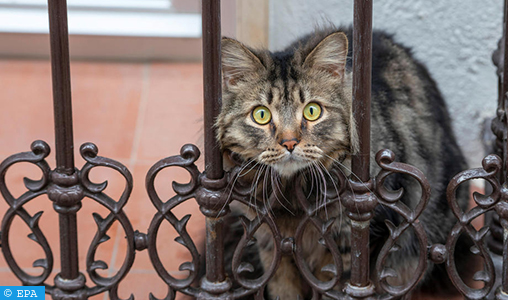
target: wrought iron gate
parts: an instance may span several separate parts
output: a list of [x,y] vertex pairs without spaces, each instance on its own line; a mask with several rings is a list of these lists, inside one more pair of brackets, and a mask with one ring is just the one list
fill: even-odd
[[[169,292],[165,299],[172,299],[179,292],[201,299],[234,299],[251,294],[257,299],[263,299],[263,290],[283,256],[293,256],[304,278],[313,290],[314,300],[326,296],[337,299],[388,299],[409,298],[410,292],[421,278],[429,261],[445,265],[449,275],[458,290],[468,299],[483,299],[496,288],[495,299],[508,299],[508,187],[505,183],[508,153],[507,141],[508,75],[508,54],[505,38],[500,43],[500,49],[493,55],[500,75],[497,117],[493,122],[493,131],[498,136],[496,154],[483,159],[483,168],[464,171],[455,177],[448,186],[447,196],[457,222],[446,244],[429,245],[425,231],[418,218],[425,207],[431,189],[423,173],[412,166],[395,161],[394,154],[388,150],[379,151],[375,160],[382,170],[374,176],[369,175],[370,158],[370,121],[372,0],[354,0],[354,114],[361,140],[359,154],[354,157],[352,166],[358,180],[335,173],[340,188],[334,193],[328,193],[328,202],[342,201],[352,222],[352,263],[351,276],[343,291],[332,290],[342,275],[342,263],[338,249],[327,231],[331,223],[318,217],[315,210],[308,209],[294,238],[283,238],[269,216],[271,212],[261,210],[257,220],[243,219],[245,234],[236,250],[232,264],[233,276],[240,286],[234,288],[226,273],[223,249],[224,218],[229,212],[230,198],[249,204],[248,193],[240,187],[229,190],[228,185],[239,171],[223,172],[222,153],[218,148],[213,125],[220,109],[221,98],[220,33],[220,0],[203,0],[203,50],[205,125],[205,170],[201,173],[194,164],[201,153],[195,145],[184,145],[179,155],[160,160],[149,171],[146,177],[147,193],[157,211],[146,234],[135,231],[123,209],[130,196],[133,180],[130,171],[119,162],[98,155],[98,148],[90,142],[81,146],[80,153],[87,163],[79,170],[74,165],[70,77],[66,0],[49,0],[50,29],[56,145],[56,168],[52,170],[45,159],[50,153],[50,147],[43,141],[33,141],[30,152],[12,155],[0,164],[0,191],[10,207],[3,218],[1,230],[2,252],[12,271],[24,285],[44,285],[53,299],[84,299],[108,291],[111,299],[118,299],[118,286],[133,264],[136,251],[148,251],[153,267],[169,287]],[[404,286],[391,286],[386,279],[393,274],[383,264],[402,232],[410,229],[418,236],[420,257],[413,279]],[[54,264],[53,255],[44,234],[37,225],[42,213],[29,214],[23,206],[43,194],[47,194],[60,218],[61,271],[56,277],[53,285],[46,282]],[[272,231],[276,250],[271,267],[258,279],[247,279],[242,275],[252,267],[241,261],[241,253],[261,224],[266,224]],[[15,261],[9,243],[10,228],[15,217],[21,218],[31,230],[30,237],[44,250],[45,258],[37,260],[35,265],[45,270],[37,277],[26,273]],[[329,269],[335,276],[330,282],[321,282],[307,268],[301,252],[302,233],[305,226],[315,226],[334,257],[334,262]],[[177,242],[185,246],[192,255],[192,261],[183,263],[179,268],[190,273],[185,279],[174,278],[164,269],[156,248],[159,227],[166,220],[178,232]],[[85,286],[85,275],[79,270],[76,217],[84,201],[95,201],[110,210],[106,218],[94,213],[97,230],[87,255],[86,271],[94,285]],[[404,222],[390,228],[391,233],[374,266],[375,276],[369,275],[369,222],[378,203],[391,208],[402,216]],[[123,227],[128,245],[126,257],[118,273],[111,277],[103,277],[97,271],[109,267],[95,257],[97,247],[107,240],[106,232],[116,221]],[[475,245],[472,251],[484,258],[484,269],[475,274],[474,279],[485,283],[481,288],[470,288],[457,272],[453,255],[456,241],[461,234],[468,235]],[[185,229],[190,215],[179,219],[171,211],[177,204],[196,199],[206,220],[206,266],[201,265],[197,247]],[[412,210],[397,201],[397,197],[383,186],[384,180],[393,173],[405,174],[416,179],[422,187],[421,203]],[[26,192],[16,199],[6,186],[5,175],[10,166],[27,161],[39,167],[43,175],[39,181],[25,180]],[[175,197],[163,203],[155,190],[154,181],[160,171],[169,167],[181,167],[188,171],[192,180],[187,184],[174,184]],[[478,178],[486,180],[492,187],[492,193],[486,197],[474,196],[477,206],[465,213],[456,204],[455,191],[461,183]],[[95,167],[106,167],[118,171],[128,182],[120,198],[114,200],[104,193],[105,185],[93,183],[88,176]],[[476,230],[471,224],[471,220],[490,211],[496,211],[491,227],[504,228],[488,236],[489,227]],[[491,251],[503,254],[502,286],[494,287],[495,271],[486,240],[490,236]],[[296,192],[295,196],[303,207],[307,207],[306,199]],[[204,267],[207,273],[196,285],[198,275]]]

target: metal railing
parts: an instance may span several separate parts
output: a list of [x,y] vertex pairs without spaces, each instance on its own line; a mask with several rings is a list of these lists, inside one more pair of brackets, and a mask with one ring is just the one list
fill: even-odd
[[[201,174],[195,163],[201,153],[195,145],[184,145],[179,155],[160,160],[149,171],[146,177],[147,194],[157,210],[146,234],[134,230],[123,209],[132,191],[133,179],[128,169],[117,161],[99,156],[97,147],[89,142],[81,146],[80,153],[87,163],[79,170],[74,165],[69,55],[66,0],[49,0],[50,29],[56,145],[56,169],[51,169],[45,159],[50,153],[50,147],[44,141],[34,141],[29,152],[12,155],[0,164],[0,191],[10,207],[3,218],[1,230],[1,249],[9,267],[24,285],[44,285],[53,299],[84,299],[108,291],[111,299],[118,299],[118,285],[128,273],[133,264],[136,251],[148,251],[153,267],[170,289],[165,299],[173,299],[177,292],[203,299],[235,299],[249,295],[257,299],[264,299],[263,291],[283,256],[292,256],[303,278],[313,291],[313,300],[325,296],[337,299],[409,299],[411,292],[422,277],[429,263],[444,264],[454,285],[467,299],[484,299],[497,288],[494,299],[508,299],[508,238],[493,234],[490,243],[492,251],[503,254],[502,286],[495,287],[495,270],[486,241],[488,227],[477,230],[470,224],[473,219],[490,211],[498,213],[491,226],[503,226],[501,232],[508,232],[508,186],[504,184],[507,168],[507,116],[508,64],[505,38],[493,58],[500,71],[500,94],[497,116],[492,125],[497,137],[497,155],[488,155],[483,161],[483,168],[464,171],[451,181],[447,190],[448,200],[457,221],[445,244],[430,245],[423,226],[418,219],[428,201],[431,188],[423,173],[412,166],[394,161],[396,156],[388,149],[377,153],[376,162],[382,170],[373,176],[369,173],[370,159],[370,111],[372,39],[372,0],[354,0],[354,46],[353,111],[360,138],[360,153],[353,158],[352,168],[358,179],[348,178],[338,171],[331,170],[339,188],[327,194],[327,204],[341,201],[352,221],[351,246],[352,258],[351,275],[343,290],[334,289],[342,275],[341,255],[328,229],[331,223],[320,218],[315,209],[306,209],[294,237],[283,237],[270,216],[270,211],[259,207],[256,220],[243,219],[244,235],[236,248],[232,263],[232,279],[226,274],[224,255],[224,217],[228,214],[230,201],[239,201],[251,206],[250,190],[240,183],[228,189],[239,168],[224,173],[221,154],[213,125],[221,106],[220,0],[203,0],[203,48],[205,127],[205,170]],[[402,233],[410,229],[419,241],[419,263],[412,279],[403,286],[391,286],[387,280],[392,274],[383,264]],[[43,194],[48,196],[59,216],[61,272],[57,274],[54,284],[46,283],[55,262],[47,240],[38,223],[41,213],[30,215],[23,206]],[[15,262],[9,242],[10,226],[17,215],[31,230],[30,238],[39,244],[46,256],[33,264],[43,269],[42,274],[36,276],[27,273]],[[192,256],[192,261],[183,263],[179,268],[189,273],[186,278],[173,278],[164,267],[156,249],[159,228],[167,220],[178,233],[177,242],[185,246]],[[86,258],[86,270],[93,284],[85,285],[85,277],[79,268],[76,218],[83,201],[95,201],[110,210],[106,218],[94,213],[97,229]],[[273,233],[275,251],[271,266],[258,279],[247,279],[244,275],[252,266],[242,260],[242,253],[262,223]],[[315,226],[335,261],[328,270],[335,275],[328,283],[318,280],[307,266],[302,250],[302,237],[305,226]],[[118,272],[109,278],[97,272],[109,266],[95,258],[97,247],[108,239],[106,232],[117,221],[122,227],[127,240],[126,256]],[[392,225],[389,236],[377,258],[375,266],[370,267],[369,226],[377,204],[392,208],[404,219],[398,226]],[[475,274],[474,279],[485,282],[482,287],[474,288],[464,282],[457,270],[454,257],[455,244],[462,233],[474,242],[474,252],[483,258],[484,268]],[[186,225],[190,217],[177,218],[172,211],[175,206],[195,198],[206,220],[206,265],[202,265],[196,245],[187,232]],[[421,202],[413,209],[406,208],[383,184],[386,177],[396,173],[413,177],[422,188]],[[33,163],[43,172],[39,181],[25,180],[26,192],[16,199],[6,186],[5,175],[10,166],[21,162]],[[155,190],[154,182],[160,171],[169,167],[183,167],[191,176],[189,184],[173,184],[176,195],[164,203]],[[475,197],[477,206],[466,212],[461,211],[455,199],[455,190],[462,184],[473,179],[483,179],[492,185],[492,193],[485,197]],[[111,199],[104,191],[106,185],[93,183],[88,176],[95,167],[106,167],[116,170],[125,178],[126,186],[119,199]],[[304,209],[310,207],[296,179],[293,196]],[[204,278],[198,278],[203,268],[207,270]]]

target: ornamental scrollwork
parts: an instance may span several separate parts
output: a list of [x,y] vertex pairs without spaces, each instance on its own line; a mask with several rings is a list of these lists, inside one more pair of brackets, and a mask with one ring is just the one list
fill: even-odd
[[[421,279],[427,269],[427,254],[428,242],[427,235],[423,226],[418,219],[423,212],[427,205],[430,197],[431,190],[430,185],[425,176],[420,170],[410,165],[404,163],[396,162],[394,153],[389,150],[380,150],[376,156],[376,161],[381,169],[375,178],[375,190],[379,203],[385,207],[389,208],[401,216],[403,220],[396,226],[390,221],[386,219],[386,225],[389,231],[389,236],[382,248],[376,261],[377,285],[393,297],[401,296],[409,292]],[[417,236],[419,257],[417,266],[413,273],[414,274],[409,281],[400,286],[393,286],[388,283],[388,278],[397,278],[398,275],[396,270],[384,267],[387,259],[390,254],[399,250],[397,241],[409,228],[413,228],[413,234]],[[404,192],[402,188],[395,191],[386,188],[385,182],[388,177],[394,174],[402,174],[414,178],[421,188],[421,195],[416,205],[413,209],[400,201]]]
[[[186,201],[196,197],[196,193],[200,182],[200,173],[195,163],[198,159],[200,155],[200,151],[196,146],[188,144],[183,146],[178,156],[172,156],[161,160],[151,167],[146,176],[146,187],[148,195],[152,203],[156,207],[157,211],[152,220],[148,230],[146,246],[153,266],[159,275],[169,287],[169,293],[164,299],[173,299],[174,290],[193,296],[197,296],[200,291],[191,284],[197,279],[200,268],[200,255],[194,242],[188,233],[186,227],[191,215],[185,215],[183,218],[179,219],[173,214],[171,210]],[[188,276],[183,279],[178,279],[170,275],[163,265],[157,251],[156,242],[161,224],[165,220],[171,224],[178,234],[175,241],[185,247],[191,255],[192,261],[182,263],[179,267],[179,271],[188,271]],[[173,189],[177,194],[165,202],[159,196],[155,188],[154,182],[160,171],[170,167],[179,167],[184,169],[190,174],[190,181],[185,184],[174,182],[172,184]],[[151,299],[157,300],[152,294]]]
[[[133,243],[127,243],[126,255],[120,269],[113,275],[109,277],[105,277],[96,272],[99,270],[107,270],[109,267],[106,262],[94,259],[99,246],[110,239],[107,232],[115,222],[119,222],[124,231],[127,241],[134,241],[134,230],[123,209],[127,202],[132,191],[133,181],[130,171],[123,165],[117,161],[104,157],[98,156],[98,150],[97,146],[91,143],[85,143],[80,148],[80,152],[83,158],[86,162],[79,174],[85,197],[93,200],[109,210],[109,214],[105,218],[97,213],[93,213],[93,217],[97,227],[96,233],[89,247],[86,259],[86,266],[89,277],[97,286],[90,289],[89,294],[96,294],[108,290],[112,299],[120,299],[117,293],[117,287],[121,280],[126,276],[134,261],[135,249]],[[119,200],[117,201],[108,196],[104,191],[107,186],[107,181],[100,183],[95,183],[91,181],[89,176],[91,171],[97,167],[104,167],[112,169],[121,174],[125,180],[125,186]],[[128,299],[133,299],[133,295]]]
[[[130,269],[134,260],[134,248],[129,242],[125,260],[117,273],[110,277],[104,277],[98,274],[97,270],[110,268],[104,261],[94,259],[99,246],[110,239],[106,232],[117,220],[123,228],[128,240],[134,240],[134,232],[131,224],[123,210],[132,190],[132,176],[125,166],[116,161],[98,156],[98,149],[94,144],[88,143],[81,146],[81,153],[86,162],[81,170],[76,170],[71,174],[64,173],[57,169],[52,170],[45,159],[50,153],[50,147],[43,141],[34,141],[31,146],[31,152],[20,153],[10,156],[0,164],[0,191],[3,197],[10,206],[3,218],[1,231],[2,245],[2,251],[10,268],[24,285],[45,285],[46,293],[58,298],[67,293],[80,297],[89,297],[106,291],[110,292],[111,299],[120,299],[116,293],[119,282],[123,279]],[[55,286],[46,283],[54,264],[53,253],[45,236],[38,225],[43,213],[42,211],[30,216],[24,207],[27,203],[44,194],[52,201],[55,211],[61,215],[76,214],[79,210],[84,197],[94,200],[110,211],[105,218],[96,213],[92,214],[97,225],[97,231],[88,249],[86,261],[87,271],[90,278],[95,285],[90,287],[86,286],[84,277],[81,273],[76,279],[71,281],[63,279],[58,275],[55,280]],[[33,263],[33,267],[43,268],[43,273],[37,276],[28,274],[18,265],[13,256],[9,241],[12,222],[18,215],[32,231],[28,237],[39,245],[44,252],[45,258],[38,259]],[[25,186],[27,191],[17,198],[13,196],[8,187],[5,179],[9,168],[14,165],[23,162],[34,164],[43,172],[40,180],[24,179]],[[104,167],[111,168],[119,172],[126,181],[126,187],[118,202],[104,193],[108,182],[97,184],[90,181],[89,176],[90,171],[96,167]],[[65,289],[70,286],[70,290]]]
[[[50,149],[46,142],[40,141],[34,141],[31,146],[31,151],[13,155],[4,160],[0,165],[0,191],[3,197],[9,206],[3,218],[1,230],[2,251],[6,261],[12,271],[20,280],[25,285],[45,285],[47,291],[51,291],[54,287],[44,284],[51,273],[54,261],[51,248],[44,234],[39,227],[39,221],[44,213],[41,211],[33,215],[27,212],[23,206],[40,196],[46,194],[48,185],[50,181],[50,174],[51,170],[45,159],[50,153]],[[30,275],[23,270],[16,261],[14,257],[10,246],[9,239],[12,222],[17,215],[28,226],[31,232],[27,237],[41,247],[46,257],[33,261],[33,267],[42,268],[43,272],[39,276]],[[30,163],[36,165],[42,172],[42,177],[38,180],[33,180],[28,178],[24,178],[24,183],[27,191],[17,198],[13,196],[8,187],[6,181],[6,176],[8,169],[14,165],[23,162]]]
[[[83,286],[79,292],[87,297],[108,291],[111,299],[120,299],[117,288],[134,263],[135,252],[147,250],[153,267],[169,288],[164,300],[174,299],[177,292],[200,298],[209,296],[214,287],[207,290],[197,285],[205,267],[197,246],[186,229],[191,215],[179,218],[171,211],[186,201],[197,199],[206,217],[219,220],[227,214],[229,205],[236,201],[256,211],[256,218],[238,217],[244,233],[235,247],[231,263],[231,275],[237,286],[232,287],[226,282],[216,295],[228,295],[235,299],[250,295],[255,299],[264,299],[264,290],[277,269],[283,256],[292,257],[303,279],[312,290],[313,300],[325,297],[335,299],[360,298],[358,291],[347,287],[339,289],[345,282],[343,257],[331,231],[337,219],[327,216],[326,210],[341,204],[353,222],[360,224],[371,219],[378,204],[389,209],[402,218],[396,225],[387,220],[388,236],[377,255],[372,275],[374,286],[366,292],[377,299],[397,299],[410,293],[425,274],[429,262],[444,264],[450,278],[460,292],[470,299],[484,299],[492,290],[495,279],[494,267],[484,240],[489,228],[476,229],[470,222],[493,209],[500,215],[501,223],[508,225],[508,188],[498,180],[502,165],[501,159],[493,154],[483,159],[483,168],[462,171],[452,179],[447,188],[448,203],[457,221],[447,239],[446,245],[437,244],[431,245],[423,224],[419,220],[429,201],[431,187],[424,174],[413,166],[396,161],[393,153],[388,150],[379,151],[375,159],[381,171],[364,184],[336,167],[328,170],[328,180],[319,189],[316,197],[324,199],[319,204],[305,193],[301,174],[286,184],[286,191],[291,191],[290,198],[304,211],[292,237],[283,236],[277,226],[272,208],[276,206],[284,196],[282,191],[265,181],[265,199],[257,199],[258,185],[242,178],[246,162],[241,163],[218,180],[212,180],[198,170],[196,163],[201,153],[195,145],[183,145],[179,155],[165,158],[153,165],[146,175],[146,190],[151,201],[157,210],[146,234],[134,230],[124,210],[132,191],[133,179],[128,169],[117,161],[99,156],[97,147],[90,143],[83,144],[79,151],[86,162],[84,166],[70,175],[63,175],[51,169],[45,159],[51,151],[45,142],[37,141],[31,145],[31,151],[10,156],[0,164],[0,191],[9,206],[2,223],[2,251],[13,273],[26,285],[45,285],[48,293],[58,295],[62,287],[46,284],[54,263],[53,254],[46,238],[38,224],[44,212],[29,214],[23,206],[41,195],[47,194],[60,214],[76,214],[85,198],[95,201],[110,212],[104,216],[93,213],[96,229],[86,257],[86,270],[94,286],[85,286],[82,273],[78,279]],[[8,240],[14,217],[20,217],[32,232],[27,236],[42,248],[45,257],[35,261],[32,266],[42,268],[41,275],[28,275],[15,260]],[[184,246],[191,256],[191,261],[180,263],[179,270],[189,272],[185,278],[174,278],[164,267],[156,247],[160,226],[166,220],[177,232],[176,242]],[[386,266],[388,257],[399,250],[398,242],[407,231],[416,236],[418,256],[413,276],[401,285],[394,285],[392,280],[398,277],[397,271]],[[105,276],[99,270],[109,270],[107,263],[96,258],[97,249],[110,238],[107,232],[116,221],[121,226],[128,242],[125,258],[119,270],[113,275]],[[465,235],[474,243],[471,252],[484,258],[484,268],[473,275],[473,280],[485,282],[481,288],[470,287],[458,272],[454,254],[459,237]],[[263,226],[273,238],[273,256],[267,269],[255,278],[246,275],[255,271],[255,266],[245,260],[245,250],[256,243],[256,232]],[[319,271],[329,274],[323,282],[308,265],[303,248],[304,231],[310,229],[318,235],[319,247],[328,248],[333,262]],[[14,197],[7,186],[5,178],[10,167],[21,162],[35,164],[43,174],[39,180],[23,179],[27,191],[18,197]],[[164,201],[156,191],[154,182],[161,171],[171,167],[184,168],[191,178],[187,183],[172,182],[172,187],[176,195]],[[124,190],[117,201],[105,193],[107,182],[97,183],[90,180],[90,174],[97,166],[116,170],[125,180]],[[401,202],[405,190],[390,190],[386,180],[395,174],[413,178],[421,190],[420,199],[413,208]],[[474,179],[483,179],[493,188],[489,195],[474,194],[475,207],[465,211],[459,204],[457,189]],[[151,294],[148,299],[160,300]]]
[[[496,155],[487,155],[482,162],[482,168],[478,168],[464,171],[456,175],[450,182],[447,188],[447,196],[448,202],[457,221],[447,239],[446,248],[448,252],[448,258],[446,261],[446,268],[450,278],[455,286],[462,294],[471,299],[483,299],[489,294],[493,287],[495,280],[495,272],[493,262],[485,242],[485,238],[489,230],[488,226],[477,230],[471,223],[473,220],[491,210],[496,210],[505,221],[508,216],[505,210],[507,206],[506,200],[508,195],[506,187],[500,184],[498,178],[499,174],[502,169],[502,160]],[[457,270],[456,262],[453,254],[455,251],[457,242],[462,235],[466,235],[474,244],[471,248],[471,252],[476,255],[480,255],[483,259],[484,269],[476,272],[472,280],[485,282],[482,288],[473,288],[466,284]],[[461,185],[476,179],[482,179],[489,183],[492,188],[490,195],[483,195],[475,192],[472,197],[477,205],[466,212],[458,205],[457,196],[457,191]]]

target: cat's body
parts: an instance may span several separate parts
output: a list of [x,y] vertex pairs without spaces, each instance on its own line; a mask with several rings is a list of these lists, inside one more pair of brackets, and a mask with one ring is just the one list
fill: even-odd
[[[321,201],[311,175],[319,168],[323,170],[330,168],[338,160],[344,173],[348,173],[350,156],[356,152],[357,138],[351,113],[352,85],[351,63],[352,47],[347,45],[352,39],[351,30],[329,30],[316,32],[296,42],[283,51],[274,53],[252,50],[231,39],[223,39],[223,107],[217,122],[219,140],[223,149],[235,152],[247,163],[260,163],[248,176],[255,182],[261,174],[280,181],[279,186],[285,197],[271,207],[274,219],[283,237],[293,237],[304,212],[293,196],[289,182],[299,173],[307,174],[303,180],[304,190],[310,193],[309,202]],[[397,160],[417,167],[426,175],[433,190],[427,209],[420,218],[428,234],[431,243],[445,243],[447,234],[456,221],[448,207],[445,194],[447,184],[454,175],[466,168],[465,160],[455,140],[446,106],[435,83],[424,66],[412,58],[409,50],[394,42],[392,37],[380,32],[373,32],[373,48],[371,145],[372,153],[371,174],[376,175],[379,169],[373,158],[376,151],[386,148],[396,153]],[[271,299],[278,296],[283,300],[309,297],[311,292],[302,278],[291,256],[283,256],[278,270],[268,284],[268,293]],[[342,255],[346,280],[350,267],[350,235],[349,220],[338,203],[319,214],[321,218],[337,218],[332,228],[336,242]],[[323,281],[330,279],[320,269],[333,261],[328,249],[318,246],[320,236],[310,226],[304,234],[303,251],[310,269]],[[390,259],[386,262],[399,272],[401,283],[411,277],[418,258],[416,237],[407,233],[397,242],[401,247],[396,260]],[[371,250],[375,254],[388,235],[385,220],[389,220],[396,225],[403,219],[391,210],[378,207],[371,223]],[[404,176],[394,175],[387,180],[387,186],[392,189],[404,188],[405,193],[401,201],[414,208],[420,197],[420,189],[416,182]],[[273,258],[273,242],[270,230],[264,225],[256,233],[260,265],[266,269]],[[226,256],[230,255],[242,231],[237,222],[229,232]],[[232,216],[243,214],[253,220],[256,216],[256,211],[238,208]],[[271,180],[256,181],[260,191],[272,191]],[[259,166],[271,166],[263,173],[255,173]],[[330,181],[324,170],[320,180]],[[256,196],[263,204],[263,192],[259,192]],[[466,197],[462,196],[462,208],[466,205]],[[426,276],[430,275],[434,266],[430,266]]]

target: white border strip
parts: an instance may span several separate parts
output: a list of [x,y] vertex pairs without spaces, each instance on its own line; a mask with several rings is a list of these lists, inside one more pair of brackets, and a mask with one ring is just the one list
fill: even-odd
[[[70,10],[68,18],[69,20],[69,34],[82,35],[115,36],[167,37],[192,38],[201,38],[201,16],[196,14],[155,13],[149,12],[111,12],[89,11],[74,11]],[[11,33],[48,33],[49,31],[47,10],[43,9],[4,8],[0,10],[0,32]]]
[[[98,8],[96,9],[109,8],[118,8],[123,9],[127,8],[132,9],[164,9],[166,10],[171,8],[171,1],[167,0],[68,0],[66,5],[70,8],[77,7]],[[38,6],[47,7],[47,0],[0,0],[0,5],[6,5],[23,7],[24,6]]]

